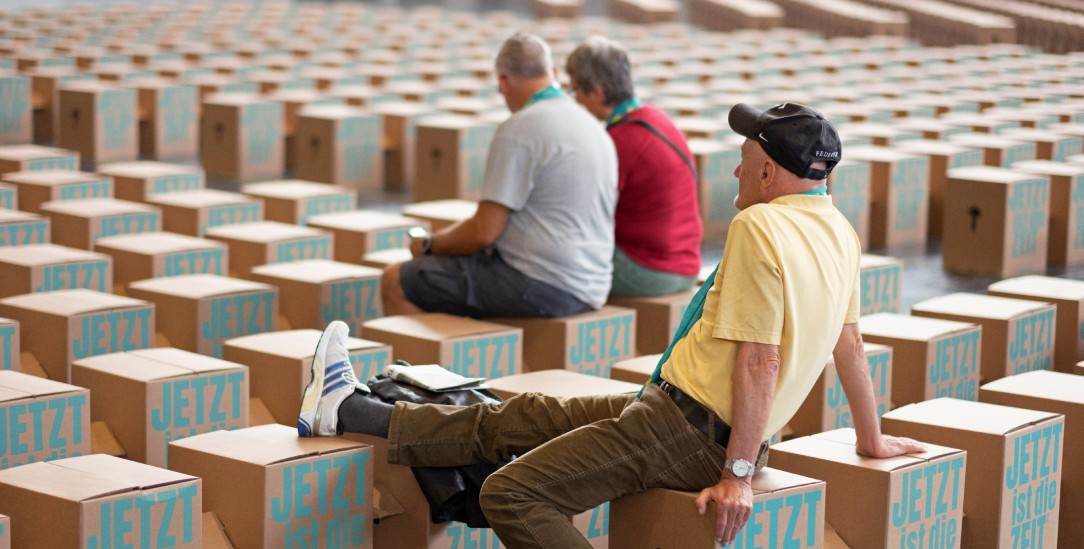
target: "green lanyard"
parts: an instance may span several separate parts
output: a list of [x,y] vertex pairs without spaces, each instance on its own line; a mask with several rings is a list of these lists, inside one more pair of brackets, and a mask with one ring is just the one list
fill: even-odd
[[552,84],[544,88],[533,94],[529,99],[525,105],[525,107],[529,106],[539,101],[552,98],[565,97],[566,95],[564,91],[560,89],[557,85]]
[[643,102],[637,97],[634,97],[629,100],[622,103],[615,108],[607,121],[607,126],[608,128],[621,121],[621,119],[629,113],[641,107]]
[[827,196],[827,185],[818,188],[797,194],[805,195],[822,196]]

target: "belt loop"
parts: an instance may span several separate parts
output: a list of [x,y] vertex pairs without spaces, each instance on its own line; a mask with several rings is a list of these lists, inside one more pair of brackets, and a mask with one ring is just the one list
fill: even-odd
[[708,428],[707,436],[710,441],[716,441],[716,416],[714,412],[708,411],[707,422],[707,430]]

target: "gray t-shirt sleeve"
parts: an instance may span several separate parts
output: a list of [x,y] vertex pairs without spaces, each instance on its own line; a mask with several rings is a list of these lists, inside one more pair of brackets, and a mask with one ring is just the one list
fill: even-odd
[[481,194],[482,200],[495,202],[503,205],[513,211],[518,211],[523,209],[534,186],[531,163],[531,156],[526,146],[516,140],[498,135],[490,144]]

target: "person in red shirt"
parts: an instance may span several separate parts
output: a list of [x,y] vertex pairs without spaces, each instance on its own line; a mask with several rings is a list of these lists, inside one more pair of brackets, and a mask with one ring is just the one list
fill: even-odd
[[618,199],[615,215],[615,241],[614,271],[610,295],[626,297],[658,296],[686,291],[694,286],[701,267],[700,249],[702,230],[697,194],[697,179],[694,161],[685,137],[665,112],[658,108],[644,103],[634,94],[630,62],[626,51],[618,43],[599,37],[592,37],[577,47],[568,57],[566,67],[570,80],[570,90],[577,101],[598,119],[605,122],[618,155]]

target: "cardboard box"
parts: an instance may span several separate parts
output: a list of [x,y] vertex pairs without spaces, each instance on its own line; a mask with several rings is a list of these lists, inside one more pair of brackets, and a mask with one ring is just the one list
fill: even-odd
[[202,122],[200,134],[200,157],[204,168],[209,176],[244,182],[280,178],[284,168],[284,146],[283,105],[277,102],[263,100],[254,95],[222,93],[206,99],[202,107]]
[[191,274],[210,274],[224,276],[228,273],[228,249],[225,244],[211,240],[165,232],[154,232],[101,238],[95,241],[94,250],[111,255],[114,266],[114,293],[125,294],[128,283],[144,279]]
[[334,258],[337,262],[360,263],[363,256],[372,252],[397,248],[409,248],[410,238],[406,231],[413,227],[420,226],[428,228],[426,222],[422,220],[370,210],[352,210],[354,211],[318,215],[308,219],[309,226],[327,230],[334,234],[335,245]]
[[941,397],[952,397],[969,400],[977,398],[984,335],[982,326],[973,323],[948,321],[888,313],[877,313],[862,318],[859,324],[864,342],[887,345],[892,348],[891,402],[896,406]]
[[169,82],[163,79],[148,80],[144,79],[130,85],[137,90],[139,116],[139,152],[142,157],[171,161],[188,161],[197,160],[199,153],[199,120],[201,107],[198,87],[189,84]]
[[69,200],[47,202],[41,205],[41,212],[50,217],[53,234],[52,241],[59,244],[75,248],[92,249],[95,241],[100,238],[120,235],[156,232],[162,230],[161,211],[156,207],[141,203],[109,198],[101,199]]
[[[251,395],[262,400],[278,422],[287,425],[296,425],[302,392],[311,380],[311,369],[313,357],[322,330],[303,329],[255,334],[230,339],[224,342],[223,355],[226,360],[247,365],[250,369]],[[357,378],[363,382],[382,372],[383,368],[392,362],[392,347],[382,343],[351,337],[346,340],[348,356]]]
[[[829,359],[820,377],[788,424],[795,434],[804,436],[841,428],[854,427],[851,410],[833,359]],[[892,347],[871,343],[864,343],[864,349],[870,369],[876,411],[878,418],[892,408],[892,380],[893,376]]]
[[1054,369],[1066,373],[1071,373],[1075,364],[1084,358],[1084,299],[1084,283],[1074,280],[1041,276],[1026,276],[1001,281],[991,284],[987,289],[988,294],[996,296],[1052,303],[1056,306],[1055,354]]
[[882,312],[895,313],[900,313],[900,298],[902,287],[902,276],[903,262],[899,259],[891,257],[868,254],[862,254],[860,260],[861,314],[864,315]]
[[384,134],[383,141],[385,153],[385,189],[395,191],[405,191],[413,188],[415,179],[415,165],[417,132],[416,127],[418,121],[435,113],[432,107],[423,104],[396,101],[373,104],[371,110],[381,116]]
[[25,144],[0,146],[0,176],[13,172],[53,170],[60,170],[75,171],[79,169],[80,161],[78,152],[64,149]]
[[91,400],[90,412],[92,421],[105,421],[125,450],[127,458],[158,467],[167,467],[167,446],[170,441],[217,430],[243,428],[248,426],[249,413],[249,375],[246,366],[172,348],[155,348],[86,358],[74,362],[72,368],[72,382],[86,388],[94,395],[109,395]]
[[991,167],[971,167],[950,170],[944,205],[944,229],[942,239],[942,257],[944,270],[961,274],[978,274],[1005,277],[1043,272],[1046,268],[1049,235],[1050,185],[1047,178]]
[[407,217],[426,221],[431,231],[436,232],[446,227],[473,217],[477,210],[479,204],[475,201],[456,199],[447,199],[407,204],[402,207],[402,214]]
[[91,450],[91,439],[89,397],[88,389],[49,380],[13,371],[1,371],[0,376],[0,408],[6,419],[2,447],[0,451],[0,469],[7,469],[35,462],[49,461],[88,454]]
[[1036,159],[1036,147],[1034,143],[1002,136],[974,133],[964,133],[949,136],[948,139],[951,143],[970,148],[982,150],[984,157],[983,163],[987,166],[1007,168],[1016,162]]
[[730,223],[737,212],[733,202],[737,195],[738,183],[733,174],[735,169],[740,162],[740,148],[719,141],[704,139],[688,139],[688,146],[693,156],[697,170],[698,192],[700,199],[700,215],[702,222],[704,239],[722,239],[726,233]]
[[300,180],[282,180],[247,184],[242,187],[242,192],[247,195],[261,199],[264,205],[265,216],[267,220],[306,226],[309,217],[321,214],[350,211],[354,209],[356,201],[355,191],[337,186]]
[[525,337],[523,351],[525,371],[534,371],[548,369],[564,369],[607,378],[614,363],[634,356],[636,347],[636,310],[606,305],[600,310],[560,318],[500,318],[493,321],[521,328]]
[[0,318],[0,370],[19,370],[20,355],[19,342],[20,344],[19,322],[11,319],[4,318]]
[[83,288],[109,293],[112,288],[112,259],[107,255],[50,244],[31,245],[0,248],[0,276],[5,282],[0,287],[0,298],[29,293],[78,288]]
[[885,415],[881,422],[885,433],[941,445],[950,444],[967,452],[969,462],[965,481],[963,522],[961,548],[1013,547],[1057,547],[1062,469],[1062,446],[1065,418],[1060,415],[983,403],[941,398],[899,408]]
[[1024,161],[1014,163],[1011,168],[1016,171],[1047,178],[1050,183],[1049,218],[1049,228],[1047,254],[1047,266],[1074,267],[1084,265],[1084,167],[1079,167],[1060,162],[1042,161]]
[[49,243],[51,231],[49,219],[40,215],[32,214],[11,210],[0,210],[0,247]]
[[655,354],[664,352],[669,346],[674,337],[691,300],[695,294],[695,290],[675,294],[653,297],[631,298],[612,297],[607,300],[609,304],[636,310],[636,342],[637,354]]
[[1074,547],[1084,541],[1084,523],[1073,519],[1084,503],[1084,471],[1081,460],[1084,455],[1084,377],[1057,372],[1038,371],[1007,377],[984,385],[980,388],[979,401],[984,402],[1060,414],[1065,416],[1063,464],[1061,471],[1060,514],[1061,519],[1058,525],[1058,547]]
[[873,459],[860,456],[855,451],[855,434],[853,429],[841,429],[779,443],[772,446],[770,459],[774,468],[824,480],[831,495],[826,502],[825,517],[845,542],[853,547],[958,547],[962,529],[966,451],[928,444],[926,452],[885,459]]
[[32,91],[34,138],[37,142],[54,142],[58,139],[60,114],[59,93],[60,87],[77,82],[88,82],[95,81],[96,77],[92,73],[76,72],[73,68],[56,66],[36,69],[34,73],[30,74]]
[[870,245],[871,180],[871,164],[863,161],[855,161],[849,158],[840,160],[830,175],[828,181],[829,192],[837,209],[847,218],[859,237],[863,250],[867,250]]
[[358,334],[365,321],[383,316],[383,306],[380,293],[380,279],[382,272],[372,268],[320,259],[314,259],[258,266],[252,270],[252,280],[278,286],[280,293],[282,315],[287,319],[289,328],[303,328],[322,329],[333,320],[343,320],[350,328],[351,333]]
[[17,197],[17,188],[13,186],[0,183],[0,209],[13,210],[17,209],[18,198]]
[[370,193],[384,191],[384,160],[382,120],[379,115],[369,113],[358,108],[345,106],[305,107],[298,118],[294,141],[296,160],[296,176],[301,179],[323,182]]
[[42,170],[31,172],[18,172],[8,173],[3,176],[3,182],[18,188],[19,210],[31,213],[40,213],[42,204],[51,201],[76,200],[113,197],[113,184],[109,177],[87,172],[55,170]]
[[394,248],[365,254],[360,261],[361,265],[383,270],[392,265],[410,260],[413,256],[408,248]]
[[163,230],[170,232],[193,236],[202,237],[208,229],[224,225],[256,222],[263,220],[263,205],[259,200],[237,193],[208,189],[203,190],[162,194],[147,198],[147,202],[160,208],[163,216]]
[[1084,138],[1079,136],[1060,134],[1044,130],[1028,128],[1012,128],[999,134],[1007,138],[1029,142],[1035,145],[1035,159],[1061,162],[1071,155],[1080,154],[1084,148]]
[[146,161],[107,164],[99,167],[97,173],[110,177],[114,183],[114,191],[116,198],[136,202],[145,202],[149,196],[165,193],[198,190],[205,188],[205,179],[203,171],[199,168],[185,165]]
[[60,147],[78,151],[83,162],[93,165],[111,162],[136,160],[139,156],[137,105],[137,96],[135,90],[122,88],[100,82],[89,81],[66,84],[59,90],[58,134],[57,143]]
[[254,268],[261,265],[316,259],[330,259],[333,247],[333,234],[318,229],[271,221],[259,222],[221,226],[206,230],[205,237],[226,243],[230,249],[230,271],[232,275],[241,278],[250,278]]
[[438,313],[421,313],[423,314],[386,317],[367,321],[363,324],[361,333],[363,337],[391,345],[395,351],[396,357],[412,364],[439,364],[460,375],[492,379],[522,373],[524,354],[523,348],[524,330],[496,323]]
[[222,357],[224,341],[238,336],[275,331],[278,313],[278,290],[270,285],[213,275],[195,274],[133,282],[128,288],[129,295],[152,302],[160,309],[170,313],[160,315],[158,331],[174,347],[218,358]]
[[642,385],[564,370],[552,369],[512,375],[486,381],[491,392],[503,399],[508,399],[521,393],[537,392],[547,395],[568,398],[597,395],[618,394],[634,394],[641,390]]
[[281,425],[267,425],[232,431],[216,431],[169,443],[170,467],[204,479],[204,507],[219,517],[233,543],[239,547],[286,547],[295,545],[372,548],[373,486],[371,447],[338,438],[299,438],[295,428]]
[[29,143],[33,140],[32,123],[31,92],[30,79],[26,76],[15,74],[11,72],[0,70],[0,95],[5,98],[4,110],[0,112],[0,144],[16,144]]
[[657,366],[663,354],[646,355],[628,359],[617,362],[611,367],[610,378],[616,380],[623,381],[640,385],[647,383]]
[[472,200],[479,200],[489,145],[495,133],[495,126],[464,116],[449,115],[427,117],[417,123],[416,162],[413,201],[420,201],[457,198]]
[[148,348],[152,346],[155,323],[155,305],[144,301],[83,289],[72,289],[10,297],[0,300],[0,316],[16,320],[24,327],[34,326],[34,330],[22,329],[20,345],[22,350],[30,352],[52,380],[66,382],[70,381],[70,365],[75,360],[102,354]]
[[871,208],[870,213],[870,246],[877,248],[899,246],[921,245],[925,243],[927,231],[928,209],[929,162],[927,157],[899,152],[894,149],[873,146],[851,148],[846,155],[851,160],[868,162],[871,166],[870,177]]
[[[752,478],[753,504],[752,514],[729,548],[760,547],[821,547],[824,539],[826,486],[823,481],[766,467]],[[715,541],[714,528],[715,507],[711,506],[704,517],[698,513],[695,501],[698,493],[654,488],[645,492],[620,498],[611,503],[610,547],[643,547],[703,549],[722,547]]]
[[906,153],[927,156],[929,169],[928,236],[932,238],[939,238],[942,234],[944,201],[949,170],[957,168],[983,165],[983,152],[978,149],[970,148],[946,142],[927,139],[900,142],[895,148]]
[[107,455],[96,454],[43,463],[36,463],[0,472],[0,512],[10,516],[13,524],[12,540],[14,546],[32,548],[132,546],[148,546],[159,540],[179,548],[198,548],[202,539],[202,482],[199,478]]
[[912,306],[912,315],[978,324],[982,326],[982,343],[980,379],[983,384],[1007,376],[1035,370],[1051,370],[1053,366],[1056,323],[1054,304],[1017,299],[966,293],[956,293],[925,300]]

